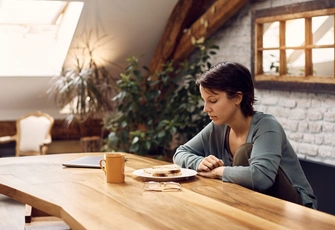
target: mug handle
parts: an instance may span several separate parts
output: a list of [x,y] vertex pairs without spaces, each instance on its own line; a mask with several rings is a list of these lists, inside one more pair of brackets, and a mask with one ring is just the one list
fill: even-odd
[[[99,163],[101,168],[104,172],[106,174],[105,166],[104,166],[106,163],[106,162],[103,158],[102,161],[101,159]],[[104,165],[103,164],[104,161]]]

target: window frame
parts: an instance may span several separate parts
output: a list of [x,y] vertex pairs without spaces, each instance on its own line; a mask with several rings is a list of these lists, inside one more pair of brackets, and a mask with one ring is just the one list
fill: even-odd
[[[299,91],[310,92],[335,93],[335,75],[331,78],[312,76],[313,69],[312,64],[307,61],[307,66],[305,63],[305,77],[289,77],[285,75],[286,71],[286,55],[280,55],[280,63],[285,63],[284,68],[279,68],[279,75],[266,75],[262,73],[263,58],[261,53],[262,53],[264,49],[258,49],[258,47],[262,47],[262,36],[263,36],[261,23],[268,22],[279,21],[281,25],[281,30],[285,29],[285,25],[286,20],[311,17],[331,14],[335,14],[335,2],[326,0],[317,0],[308,2],[298,3],[266,9],[252,11],[251,48],[252,53],[251,58],[251,70],[253,75],[255,87],[261,89]],[[312,48],[316,48],[318,46],[307,44],[303,48],[309,52],[306,52],[307,60],[310,58],[309,53],[312,53]],[[280,41],[279,53],[291,48],[283,46],[283,41]],[[312,27],[308,24],[311,20],[305,19],[307,22],[305,26],[307,31]],[[321,46],[324,48],[334,48],[335,53],[335,43],[330,46]],[[310,38],[309,42],[307,35],[306,43],[312,42]],[[285,39],[285,36],[281,36],[280,40]],[[335,72],[335,59],[334,61],[334,74]],[[312,12],[311,15],[306,12]]]

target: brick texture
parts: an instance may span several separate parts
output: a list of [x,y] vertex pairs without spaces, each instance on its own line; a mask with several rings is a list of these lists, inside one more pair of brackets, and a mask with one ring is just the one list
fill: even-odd
[[[254,109],[263,112],[273,114],[283,126],[289,139],[299,158],[303,158],[319,162],[335,165],[335,95],[327,94],[304,93],[300,92],[284,91],[265,90],[255,89],[257,102]],[[251,28],[251,11],[301,2],[310,1],[308,0],[272,0],[264,1],[258,0],[256,1],[251,1],[244,7],[213,35],[213,39],[220,48],[217,55],[213,58],[212,63],[223,61],[234,61],[239,62],[250,68],[251,52],[251,38],[250,34]]]

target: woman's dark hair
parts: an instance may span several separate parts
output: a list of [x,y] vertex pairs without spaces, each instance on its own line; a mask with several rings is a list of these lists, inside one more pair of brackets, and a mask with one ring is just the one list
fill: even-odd
[[239,91],[243,93],[243,98],[241,102],[241,110],[245,117],[255,114],[253,107],[254,102],[256,101],[254,95],[254,86],[252,78],[250,71],[246,67],[241,64],[234,62],[220,62],[212,67],[201,75],[197,80],[196,83],[209,91],[214,92],[214,90],[225,91],[229,99],[233,98]]

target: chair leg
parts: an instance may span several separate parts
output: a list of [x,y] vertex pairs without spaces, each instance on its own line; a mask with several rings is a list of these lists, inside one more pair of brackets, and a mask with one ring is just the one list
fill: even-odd
[[25,223],[31,223],[32,213],[32,208],[31,206],[26,204],[25,207]]
[[25,223],[31,223],[32,217],[51,216],[50,215],[42,211],[32,207],[32,206],[26,204],[25,207]]
[[64,221],[59,218],[48,214],[29,205],[26,205],[25,222],[25,229],[56,229],[69,230],[71,229]]

